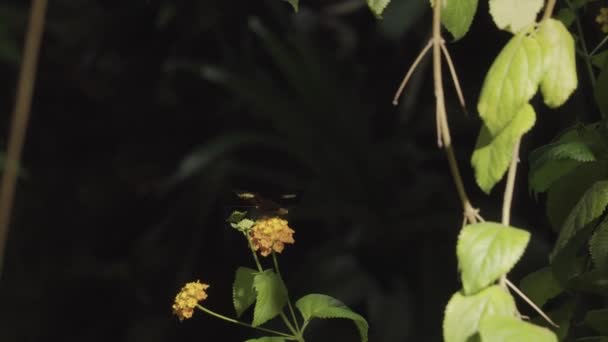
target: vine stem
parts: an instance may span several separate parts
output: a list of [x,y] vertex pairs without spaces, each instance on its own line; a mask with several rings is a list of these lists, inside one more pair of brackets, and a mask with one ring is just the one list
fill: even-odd
[[[287,296],[287,302],[289,310],[295,326],[296,330],[297,331],[301,333],[301,331],[297,318],[295,314],[295,310],[294,310],[290,299],[288,294]],[[273,261],[275,269],[278,275],[281,279],[283,279],[279,266],[278,259],[274,250],[272,252]]]
[[14,109],[8,143],[6,158],[6,165],[2,177],[0,192],[0,276],[1,278],[7,239],[17,180],[18,167],[22,152],[28,124],[37,69],[37,64],[44,27],[47,4],[47,0],[34,0],[31,5],[23,55],[23,59],[20,70]]

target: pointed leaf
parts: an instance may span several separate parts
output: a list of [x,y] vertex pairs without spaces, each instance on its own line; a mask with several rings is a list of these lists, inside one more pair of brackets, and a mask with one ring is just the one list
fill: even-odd
[[513,316],[516,312],[516,307],[513,297],[500,287],[495,285],[485,289],[477,294],[470,296],[465,296],[460,292],[455,293],[451,298],[446,307],[443,324],[443,334],[445,342],[467,342],[477,332],[479,323],[482,318],[498,315],[503,316]]
[[256,293],[253,287],[254,276],[260,272],[253,269],[245,267],[239,267],[237,270],[233,287],[233,302],[237,317],[240,317],[254,302],[256,298]]
[[602,309],[598,310],[592,310],[587,312],[584,319],[584,323],[591,328],[597,332],[603,335],[608,335],[608,309]]
[[517,228],[506,226],[492,222],[484,222],[465,226],[460,233],[457,245],[457,255],[463,286],[464,293],[468,295],[475,293],[486,287],[503,275],[509,272],[523,254],[530,238],[529,232]]
[[608,203],[608,181],[598,181],[589,188],[572,210],[566,219],[561,229],[552,254],[552,258],[556,256],[571,240],[591,222],[603,214]]
[[492,136],[498,135],[513,119],[520,112],[522,107],[533,97],[537,90],[543,72],[542,51],[536,38],[520,33],[512,38],[503,49],[494,61],[485,78],[477,107],[479,113]]
[[555,17],[555,18],[559,20],[567,27],[568,27],[574,22],[576,18],[576,14],[572,9],[568,8],[563,8],[558,11],[558,12]]
[[295,12],[297,12],[299,8],[299,0],[282,0],[289,3],[293,8]]
[[608,219],[604,219],[597,228],[595,232],[589,242],[589,247],[590,253],[593,259],[594,264],[596,268],[599,272],[604,274],[608,274]]
[[548,329],[528,323],[514,317],[496,316],[492,316],[482,320],[479,327],[479,331],[482,341],[501,342],[511,342],[515,341],[522,342],[558,342],[556,335]]
[[442,23],[446,28],[454,37],[455,40],[458,40],[464,36],[468,31],[475,15],[477,8],[478,0],[448,0],[443,9],[442,8],[441,19]]
[[543,307],[546,302],[564,291],[558,281],[556,280],[550,267],[546,267],[529,274],[520,281],[520,288],[534,303],[540,307]]
[[553,19],[549,19],[544,21],[537,33],[537,38],[543,51],[544,74],[541,80],[540,88],[546,105],[553,108],[561,106],[570,96],[576,88],[578,83],[576,70],[575,49],[574,40],[566,27],[560,21]]
[[354,312],[340,301],[327,295],[317,294],[309,294],[299,299],[295,304],[306,321],[309,321],[314,318],[340,318],[353,320],[360,334],[362,342],[367,342],[368,338],[368,323],[362,316]]
[[384,10],[391,0],[367,0],[368,7],[369,7],[377,18],[381,18]]
[[591,57],[591,61],[593,65],[602,70],[607,63],[608,65],[608,49],[604,51],[596,54]]
[[533,108],[529,104],[525,104],[515,118],[501,131],[497,135],[493,135],[486,125],[482,126],[471,161],[475,171],[476,182],[484,192],[489,193],[496,183],[501,180],[508,168],[512,158],[513,150],[515,144],[521,137],[526,132],[534,125],[535,119],[535,114]]
[[536,17],[543,5],[543,0],[490,0],[490,13],[497,27],[501,29],[516,33],[535,22]]
[[285,339],[282,337],[263,337],[255,339],[250,339],[245,342],[285,342]]
[[287,291],[283,282],[272,270],[267,270],[262,273],[257,273],[254,277],[253,286],[257,293],[256,301],[254,311],[254,315],[252,324],[255,328],[280,314],[287,300]]

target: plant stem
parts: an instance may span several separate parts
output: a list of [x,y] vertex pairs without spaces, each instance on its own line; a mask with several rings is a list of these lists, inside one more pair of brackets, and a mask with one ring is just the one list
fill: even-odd
[[297,336],[289,335],[289,334],[261,327],[256,327],[250,324],[233,319],[220,314],[206,308],[198,304],[197,303],[197,307],[204,312],[210,315],[223,320],[239,325],[273,334],[284,337],[290,340],[298,340]]
[[[580,20],[577,14],[575,17],[577,32],[579,36],[584,55],[583,59],[584,59],[586,65],[587,73],[588,71],[590,82],[594,88],[596,81],[592,66],[590,59],[590,55],[587,48],[585,40],[584,34]],[[571,10],[575,11],[571,4],[570,0],[566,0],[567,5]]]
[[[301,330],[290,299],[288,294],[287,296],[287,302],[289,310],[297,331],[301,333]],[[275,269],[279,277],[283,280],[282,275],[279,268],[278,259],[275,252],[273,251],[272,250],[273,261]]]
[[44,26],[47,0],[34,0],[31,5],[23,55],[17,88],[15,104],[9,136],[6,158],[6,164],[3,172],[0,193],[0,277],[1,277],[7,239],[17,180],[18,167],[22,152],[28,124],[37,67],[39,53]]
[[251,238],[247,233],[244,233],[245,236],[248,242],[248,244],[252,253],[257,268],[259,272],[263,272],[263,269],[260,262],[252,243]]
[[608,42],[608,35],[606,35],[602,41],[590,52],[590,57],[595,55],[596,52],[607,42]]
[[542,19],[543,21],[548,19],[551,18],[556,2],[556,0],[547,0],[547,2],[545,6],[545,8]]
[[503,198],[502,213],[502,218],[501,223],[507,227],[510,223],[510,214],[512,203],[516,175],[517,169],[517,165],[519,161],[519,151],[520,143],[521,139],[518,139],[514,145],[512,155],[512,159],[508,171],[504,194]]

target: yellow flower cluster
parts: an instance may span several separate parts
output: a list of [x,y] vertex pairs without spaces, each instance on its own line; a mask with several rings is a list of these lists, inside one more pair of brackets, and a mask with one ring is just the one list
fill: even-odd
[[293,236],[294,232],[288,225],[286,220],[276,217],[269,218],[263,218],[256,221],[250,233],[252,244],[255,251],[259,250],[261,255],[266,257],[273,251],[280,253],[282,252],[286,243],[292,244],[295,242]]
[[210,286],[197,280],[196,282],[187,283],[175,297],[175,301],[172,307],[173,308],[173,312],[181,321],[192,317],[194,308],[197,306],[198,302],[206,299],[208,294],[204,291]]
[[605,8],[600,8],[600,13],[596,18],[596,22],[601,25],[601,29],[604,33],[608,33],[608,7],[603,7]]

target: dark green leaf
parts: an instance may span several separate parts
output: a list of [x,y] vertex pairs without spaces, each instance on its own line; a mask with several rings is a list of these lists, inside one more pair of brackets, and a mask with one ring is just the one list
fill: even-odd
[[520,285],[521,290],[537,305],[542,308],[548,300],[560,294],[563,290],[561,286],[554,276],[551,268],[547,267],[529,274],[521,280]]
[[592,56],[591,59],[593,65],[600,69],[601,69],[605,68],[603,67],[608,64],[608,50],[606,50]]
[[608,219],[604,219],[596,229],[596,230],[589,242],[589,250],[596,268],[598,272],[608,274]]
[[256,292],[253,285],[254,278],[258,271],[245,267],[239,267],[236,272],[235,279],[233,286],[233,302],[237,317],[240,317],[243,313],[246,310],[253,304],[256,298]]
[[599,109],[601,113],[608,117],[608,96],[605,95],[608,94],[608,59],[605,59],[604,66],[597,79],[595,84],[594,91],[595,99]]
[[558,11],[558,12],[555,17],[559,20],[567,27],[568,27],[573,23],[576,18],[576,13],[572,10],[568,8],[563,8]]
[[585,316],[584,321],[585,324],[599,333],[603,335],[608,335],[608,309],[603,309],[597,310],[588,311]]
[[267,270],[262,273],[257,273],[254,277],[253,286],[257,293],[252,326],[257,327],[280,314],[287,301],[287,291],[280,277],[270,270]]
[[299,8],[299,0],[282,0],[288,2],[293,8],[295,12],[297,12]]

